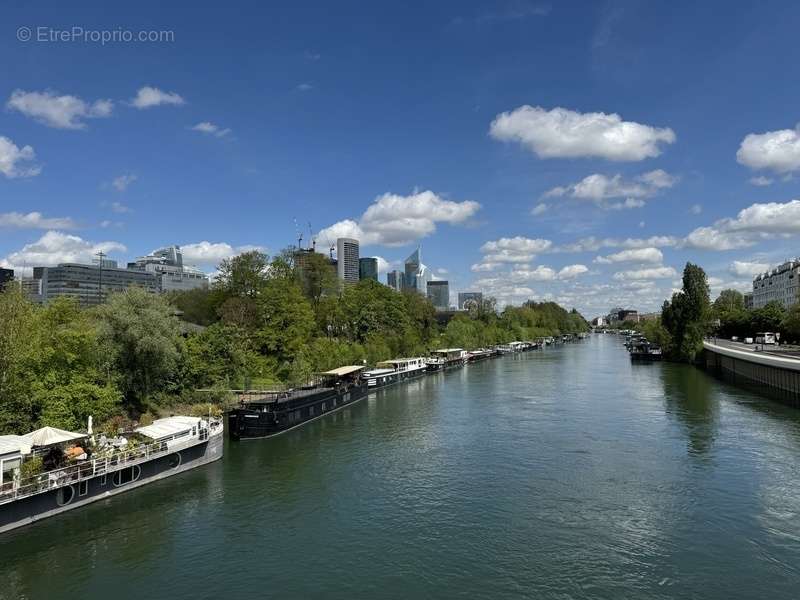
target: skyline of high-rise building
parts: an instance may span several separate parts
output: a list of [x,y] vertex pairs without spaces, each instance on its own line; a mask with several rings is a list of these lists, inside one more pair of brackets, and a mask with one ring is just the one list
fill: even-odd
[[387,285],[396,291],[401,292],[405,287],[405,272],[398,270],[394,270],[387,273]]
[[352,238],[338,238],[336,243],[337,249],[337,272],[338,278],[346,284],[356,284],[359,280],[359,241]]
[[446,280],[433,280],[427,282],[426,291],[427,297],[438,311],[449,310],[449,282]]
[[483,296],[482,292],[459,292],[458,295],[458,306],[457,304],[459,310],[464,310],[469,307],[465,305],[469,302],[474,302],[479,304],[483,301]]
[[378,280],[378,259],[375,257],[361,257],[359,260],[359,280],[367,279],[371,279],[377,282]]

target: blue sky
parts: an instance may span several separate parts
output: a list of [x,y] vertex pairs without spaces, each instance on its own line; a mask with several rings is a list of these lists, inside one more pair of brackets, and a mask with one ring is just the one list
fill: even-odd
[[[167,244],[182,244],[191,260],[210,272],[218,259],[254,245],[273,253],[295,241],[295,219],[305,231],[309,221],[321,244],[343,232],[362,238],[362,255],[381,256],[391,266],[422,244],[424,262],[450,282],[452,292],[480,289],[505,303],[550,298],[594,316],[617,304],[652,311],[670,294],[687,259],[706,267],[714,292],[729,286],[747,290],[752,274],[794,255],[800,220],[798,189],[800,150],[796,35],[800,5],[788,2],[606,2],[268,3],[256,2],[176,4],[145,1],[124,5],[95,2],[7,2],[0,23],[0,263],[18,268],[69,260],[86,260],[98,248],[123,261]],[[166,42],[94,41],[103,32],[169,31]],[[72,41],[51,38],[75,27],[85,30]]]

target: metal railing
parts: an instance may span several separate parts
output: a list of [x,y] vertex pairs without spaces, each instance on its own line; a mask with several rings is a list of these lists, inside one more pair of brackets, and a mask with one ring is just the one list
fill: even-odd
[[[199,444],[208,440],[210,433],[209,428],[201,428],[196,437],[182,435],[174,436],[152,443],[138,446],[129,450],[115,451],[110,455],[87,460],[65,467],[37,474],[13,483],[8,490],[5,484],[0,489],[0,505],[19,499],[70,485],[105,474],[115,472],[127,467],[143,463],[158,457],[168,455]],[[186,437],[185,441],[180,439]]]

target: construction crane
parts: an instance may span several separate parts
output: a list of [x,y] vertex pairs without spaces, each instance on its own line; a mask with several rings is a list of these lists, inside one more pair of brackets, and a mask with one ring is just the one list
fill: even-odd
[[298,242],[297,246],[298,250],[302,249],[302,245],[303,235],[299,228],[299,226],[295,217],[294,220],[295,228]]

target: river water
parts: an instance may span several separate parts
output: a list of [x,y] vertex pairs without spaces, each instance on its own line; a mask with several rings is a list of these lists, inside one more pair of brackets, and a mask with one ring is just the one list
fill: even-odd
[[800,413],[716,380],[689,366],[666,364],[632,365],[618,337],[599,334],[584,342],[484,362],[375,393],[361,403],[273,439],[227,443],[223,461],[0,536],[0,599],[146,599],[343,598],[608,598],[797,599],[800,588]]

